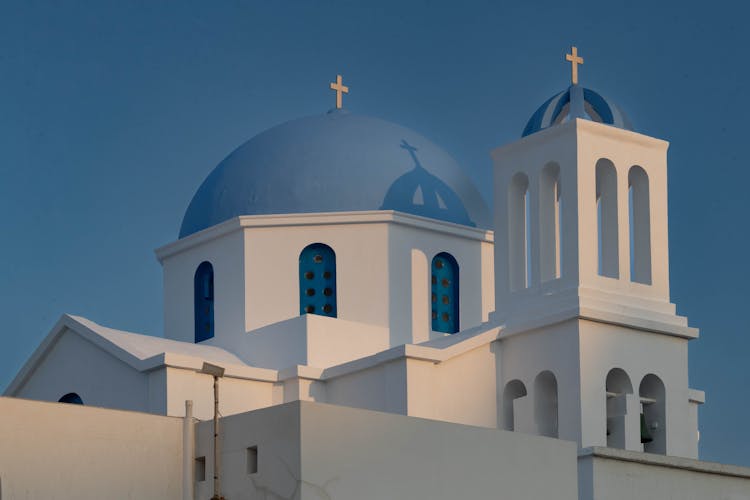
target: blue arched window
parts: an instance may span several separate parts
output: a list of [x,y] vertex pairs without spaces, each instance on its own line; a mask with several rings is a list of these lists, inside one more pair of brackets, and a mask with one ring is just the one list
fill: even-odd
[[213,268],[210,262],[205,261],[201,263],[196,271],[194,279],[194,308],[195,330],[195,342],[197,343],[208,339],[214,337],[214,281]]
[[327,245],[320,243],[314,243],[303,249],[299,258],[299,268],[300,314],[315,314],[332,317],[337,317],[336,290],[336,261],[334,251]]
[[432,261],[431,272],[432,330],[437,332],[454,333],[459,332],[459,270],[458,265],[454,257],[444,252],[435,256]]
[[61,397],[58,401],[58,402],[75,404],[83,405],[84,404],[82,399],[78,394],[74,393],[68,393]]

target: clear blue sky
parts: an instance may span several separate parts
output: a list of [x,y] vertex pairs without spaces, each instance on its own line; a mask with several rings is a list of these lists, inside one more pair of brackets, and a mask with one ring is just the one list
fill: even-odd
[[702,458],[750,465],[750,335],[747,318],[750,277],[748,214],[750,175],[747,151],[750,70],[746,22],[750,9],[737,2],[590,1],[585,3],[374,1],[189,2],[34,1],[4,2],[0,14],[0,267],[1,304],[0,388],[6,385],[63,312],[75,313],[116,328],[158,335],[162,332],[161,271],[152,249],[176,239],[184,210],[201,181],[222,158],[251,136],[288,119],[326,111],[335,102],[327,84],[341,72],[352,91],[344,103],[351,111],[378,116],[414,128],[444,147],[464,165],[489,199],[490,149],[517,139],[528,118],[541,102],[567,85],[570,72],[562,57],[572,43],[585,59],[580,81],[619,103],[641,132],[669,140],[670,251],[672,299],[702,335],[690,345],[690,385],[707,391],[707,403],[701,412]]

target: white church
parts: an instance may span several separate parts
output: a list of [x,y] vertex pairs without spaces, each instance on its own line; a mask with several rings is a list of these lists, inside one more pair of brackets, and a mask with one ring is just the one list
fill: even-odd
[[[164,338],[116,330],[79,316],[63,315],[0,399],[0,500],[74,498],[325,500],[511,499],[516,500],[715,499],[750,500],[750,469],[698,460],[698,408],[706,398],[688,382],[688,342],[699,335],[670,301],[667,200],[667,142],[638,133],[615,103],[578,84],[577,65],[584,62],[572,48],[572,86],[549,99],[532,115],[520,139],[492,150],[495,208],[491,211],[458,163],[437,145],[405,127],[347,111],[341,103],[347,90],[340,76],[331,85],[337,106],[325,114],[292,120],[261,133],[240,146],[210,172],[188,206],[177,239],[155,250],[164,271]],[[220,368],[217,449],[213,441],[214,377],[204,367]]]

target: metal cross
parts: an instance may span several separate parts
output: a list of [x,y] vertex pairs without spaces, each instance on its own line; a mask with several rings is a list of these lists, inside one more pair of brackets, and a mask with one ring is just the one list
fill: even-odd
[[584,62],[583,58],[579,57],[575,46],[572,46],[571,54],[566,54],[566,60],[572,63],[572,84],[578,84],[578,64],[583,64]]
[[336,82],[330,82],[330,89],[336,91],[336,109],[342,109],[342,100],[343,102],[342,94],[349,92],[349,87],[342,85],[342,76],[337,74],[337,78]]

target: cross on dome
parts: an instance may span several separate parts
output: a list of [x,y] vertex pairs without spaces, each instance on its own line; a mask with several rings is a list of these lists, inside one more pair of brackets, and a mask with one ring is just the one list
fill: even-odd
[[336,91],[336,109],[342,109],[342,103],[343,99],[342,94],[349,92],[349,88],[343,85],[342,79],[342,75],[337,75],[336,82],[330,82],[330,89]]
[[415,154],[418,149],[418,148],[415,147],[411,145],[405,140],[402,139],[400,146],[402,148],[409,152],[412,158],[415,163],[415,165],[421,167],[421,165]]
[[571,50],[572,54],[566,54],[566,61],[571,62],[571,72],[572,70],[571,80],[573,85],[578,85],[578,65],[584,63],[584,59],[578,56],[577,47],[572,46]]

